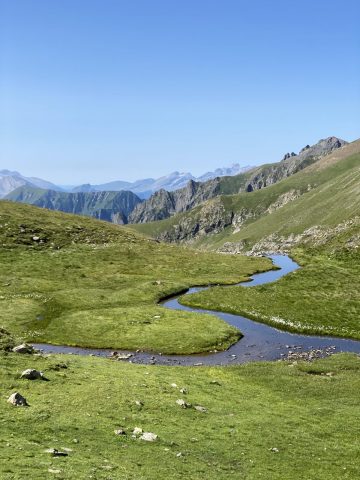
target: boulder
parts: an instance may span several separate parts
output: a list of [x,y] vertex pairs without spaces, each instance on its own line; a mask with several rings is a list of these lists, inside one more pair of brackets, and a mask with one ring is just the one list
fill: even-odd
[[28,406],[27,400],[19,393],[18,392],[14,392],[8,399],[8,402],[15,406]]
[[43,373],[35,369],[25,369],[21,374],[21,378],[23,378],[31,380],[41,379],[45,380]]
[[34,350],[33,346],[25,343],[22,344],[17,346],[16,346],[11,350],[15,353],[27,354],[31,354],[35,351]]

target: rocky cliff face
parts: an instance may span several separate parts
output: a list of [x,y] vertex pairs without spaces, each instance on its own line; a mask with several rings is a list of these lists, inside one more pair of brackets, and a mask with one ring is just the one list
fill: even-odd
[[141,201],[136,195],[129,191],[111,192],[80,192],[74,193],[58,192],[51,190],[45,190],[28,187],[20,187],[9,194],[6,198],[13,201],[30,204],[49,209],[88,216],[118,224],[123,224],[128,222],[128,216]]
[[162,241],[171,242],[185,242],[193,240],[199,237],[204,236],[210,233],[218,233],[228,226],[232,224],[234,216],[233,212],[227,212],[219,196],[218,197],[202,205],[193,215],[180,218],[178,223],[168,230],[158,236],[157,239]]
[[245,191],[250,192],[257,189],[260,189],[275,183],[294,174],[320,159],[322,157],[349,143],[336,137],[330,137],[321,140],[313,146],[306,145],[297,156],[294,152],[285,154],[283,160],[280,162],[275,164],[262,166],[255,170],[245,186]]
[[171,192],[165,190],[161,190],[152,195],[149,199],[137,205],[129,217],[129,223],[145,223],[158,220],[162,220],[171,216],[177,213],[187,211],[203,202],[220,194],[219,183],[219,179],[214,179],[207,182],[201,183],[190,180],[184,188]]

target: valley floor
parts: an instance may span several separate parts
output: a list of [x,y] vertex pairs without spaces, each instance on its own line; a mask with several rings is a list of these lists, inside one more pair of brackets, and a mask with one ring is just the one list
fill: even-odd
[[[141,366],[90,357],[48,356],[1,354],[0,382],[1,386],[0,475],[1,480],[83,479],[112,480],[133,479],[148,480],[189,478],[193,480],[214,479],[280,479],[313,480],[358,479],[360,474],[359,426],[355,419],[359,410],[360,360],[356,355],[337,355],[310,363],[284,362],[253,364],[233,367],[193,368]],[[28,367],[42,370],[49,381],[20,379],[20,372]],[[14,407],[5,401],[16,390],[26,397],[30,407]],[[155,442],[147,442],[131,436],[135,426],[159,436]],[[54,448],[68,453],[67,457],[55,458],[46,450]],[[182,398],[193,407],[182,408],[175,402]],[[195,410],[194,405],[204,406],[206,412]],[[116,429],[123,429],[126,435],[115,435]]]

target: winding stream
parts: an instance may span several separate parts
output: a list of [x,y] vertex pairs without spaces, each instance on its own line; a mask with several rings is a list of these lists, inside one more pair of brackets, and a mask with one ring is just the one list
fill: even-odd
[[[351,352],[360,353],[360,341],[333,337],[318,336],[295,334],[283,331],[262,323],[256,322],[245,317],[238,315],[193,308],[181,305],[178,301],[181,294],[160,303],[163,307],[175,310],[192,311],[214,315],[239,329],[244,335],[240,340],[226,351],[213,353],[186,355],[165,355],[139,352],[117,351],[122,354],[131,354],[127,361],[144,364],[181,365],[223,365],[245,363],[250,361],[273,360],[284,358],[291,352],[300,353],[316,349],[327,350],[331,352]],[[289,256],[276,255],[269,256],[279,269],[253,275],[250,281],[238,284],[240,288],[255,286],[275,281],[300,267]],[[35,348],[47,353],[60,353],[101,356],[106,357],[110,356],[114,349],[92,349],[44,344],[33,344]],[[189,289],[186,295],[200,291],[212,287],[197,287]]]

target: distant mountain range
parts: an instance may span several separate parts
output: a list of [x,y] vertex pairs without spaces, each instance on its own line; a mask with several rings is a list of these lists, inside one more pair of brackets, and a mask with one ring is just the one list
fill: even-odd
[[247,171],[254,167],[249,165],[242,167],[238,164],[233,164],[231,167],[219,168],[212,172],[207,172],[199,177],[195,177],[189,172],[183,173],[176,171],[156,179],[150,178],[138,180],[134,182],[118,181],[95,185],[87,184],[71,187],[62,187],[64,190],[74,192],[114,191],[127,190],[137,194],[140,198],[145,199],[149,197],[154,193],[162,189],[169,191],[173,191],[186,186],[190,180],[199,182],[203,182],[217,177],[228,176],[233,176]]
[[[197,181],[189,174],[174,173],[156,180],[150,179],[132,183],[119,181],[95,186],[90,185],[72,188],[76,191],[59,191],[60,187],[40,179],[25,177],[16,172],[0,171],[0,191],[5,199],[18,202],[31,204],[50,209],[89,216],[119,224],[126,223],[138,224],[163,220],[180,213],[184,214],[183,220],[177,224],[178,231],[163,239],[176,241],[197,236],[200,231],[210,232],[214,229],[219,230],[223,222],[222,214],[214,220],[214,205],[200,215],[204,218],[198,223],[189,220],[186,213],[216,197],[229,196],[261,190],[294,175],[334,151],[346,146],[347,142],[336,137],[328,137],[311,146],[307,145],[298,153],[286,153],[280,162],[249,168],[242,168],[236,165],[227,169],[220,169],[198,177],[204,181]],[[148,198],[148,192],[155,191]],[[147,198],[140,197],[146,193]],[[220,210],[227,209],[221,205]],[[6,190],[11,190],[6,195]],[[208,220],[212,225],[207,225]],[[160,225],[156,228],[162,229]]]
[[107,191],[119,192],[120,191],[130,191],[137,194],[138,198],[145,199],[149,197],[158,190],[163,189],[169,191],[173,191],[183,187],[191,180],[202,182],[213,178],[231,175],[231,176],[245,172],[252,168],[251,166],[242,167],[238,164],[233,164],[231,167],[219,168],[212,172],[208,172],[196,178],[190,173],[181,173],[177,171],[156,179],[150,178],[138,180],[134,182],[120,181],[114,181],[98,185],[85,184],[77,186],[66,186],[56,185],[48,181],[33,177],[26,177],[15,171],[5,170],[0,170],[0,198],[4,197],[19,187],[36,187],[60,192],[81,193]]

